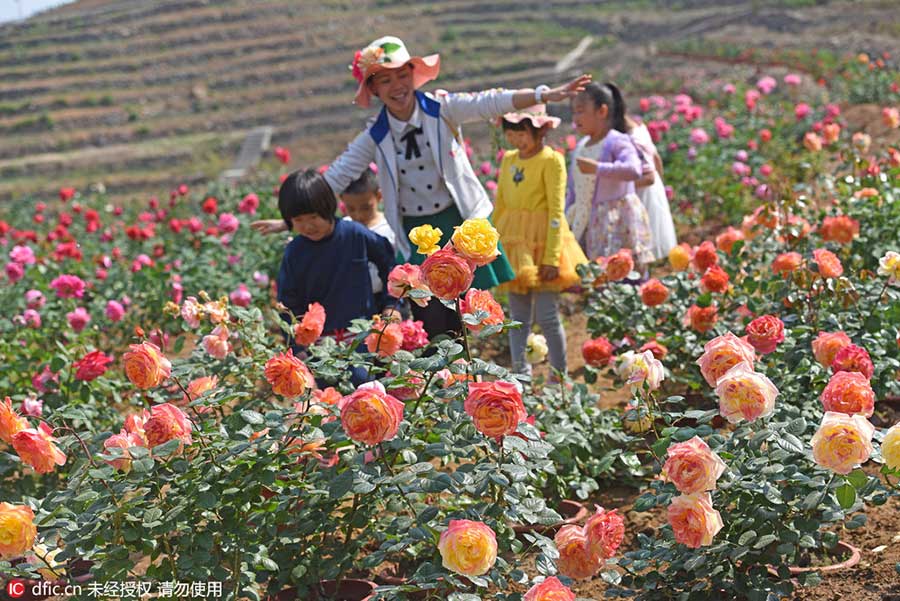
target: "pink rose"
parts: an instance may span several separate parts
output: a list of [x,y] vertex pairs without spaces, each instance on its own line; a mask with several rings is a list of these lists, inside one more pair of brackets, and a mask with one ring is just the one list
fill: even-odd
[[676,541],[692,548],[711,545],[713,539],[723,526],[720,513],[713,508],[710,493],[703,492],[686,495],[681,495],[672,499],[667,512],[668,521],[671,527]]
[[874,366],[867,351],[863,348],[856,345],[851,344],[842,348],[837,352],[831,365],[832,371],[835,372],[845,371],[852,372],[858,372],[864,375],[867,379],[871,379],[874,373]]
[[421,266],[421,273],[428,287],[435,296],[444,300],[455,300],[471,286],[474,275],[472,264],[468,261],[449,249],[441,249],[428,256]]
[[817,361],[822,365],[829,368],[833,362],[835,357],[840,350],[852,344],[851,340],[843,331],[833,333],[825,332],[819,332],[816,338],[812,342],[812,347],[813,353]]
[[729,332],[710,341],[704,346],[704,353],[697,361],[702,375],[709,385],[714,387],[719,379],[731,368],[741,362],[745,362],[752,366],[755,361],[755,352],[753,346]]
[[681,493],[689,494],[716,489],[716,482],[726,468],[724,461],[714,452],[710,448],[707,443],[697,436],[687,441],[670,445],[667,451],[667,459],[663,467],[663,475],[668,481],[672,482]]
[[426,296],[416,297],[410,297],[412,301],[421,307],[426,307],[430,299],[430,291],[425,283],[419,266],[407,263],[395,266],[389,274],[387,287],[389,295],[395,298],[402,298],[408,294],[411,290],[418,290],[428,294]]
[[245,284],[241,283],[235,290],[230,293],[229,297],[232,304],[241,307],[250,307],[252,296],[249,290]]
[[110,465],[117,470],[127,473],[130,471],[132,459],[129,448],[139,446],[144,446],[141,438],[130,433],[123,429],[119,434],[115,434],[104,441],[104,449],[116,448],[121,449],[120,458],[105,461]]
[[602,565],[602,557],[591,552],[588,537],[583,528],[573,524],[569,524],[561,527],[555,536],[554,541],[559,552],[559,559],[557,563],[557,568],[560,574],[576,580],[589,578],[595,575]]
[[203,337],[202,342],[202,346],[207,353],[217,359],[223,359],[232,351],[232,346],[229,340],[230,334],[227,328],[224,324],[220,324],[208,335]]
[[77,333],[83,330],[91,320],[89,313],[82,307],[77,307],[75,310],[66,314],[67,321],[72,329]]
[[592,554],[604,560],[612,558],[624,539],[624,519],[615,511],[606,511],[598,506],[594,515],[589,518],[583,527],[585,533],[589,550]]
[[765,315],[757,318],[750,322],[746,327],[747,337],[748,341],[754,348],[758,352],[762,354],[768,354],[774,351],[779,343],[783,341],[785,337],[784,332],[784,323],[777,317],[773,315]]
[[83,280],[77,276],[73,275],[61,275],[51,281],[50,288],[54,289],[60,298],[83,298],[85,289],[85,284]]
[[125,309],[121,303],[115,300],[109,300],[106,305],[105,314],[108,319],[113,322],[118,322],[122,320],[125,313]]

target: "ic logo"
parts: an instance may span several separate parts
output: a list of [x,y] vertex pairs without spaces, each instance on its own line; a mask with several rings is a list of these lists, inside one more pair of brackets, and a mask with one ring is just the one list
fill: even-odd
[[26,586],[24,581],[19,579],[13,579],[8,582],[6,586],[6,591],[10,598],[20,598],[25,594],[25,590]]

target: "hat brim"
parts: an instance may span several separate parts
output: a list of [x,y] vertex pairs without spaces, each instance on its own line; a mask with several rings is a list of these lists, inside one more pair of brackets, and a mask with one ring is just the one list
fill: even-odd
[[536,115],[525,112],[505,113],[498,121],[501,126],[504,120],[514,124],[517,124],[524,120],[530,120],[532,124],[536,129],[540,129],[545,125],[549,125],[552,130],[556,128],[562,123],[560,118],[547,115]]
[[422,57],[411,57],[409,61],[397,63],[388,62],[374,65],[369,69],[358,87],[355,98],[355,104],[364,108],[369,107],[372,95],[367,86],[368,79],[375,74],[384,69],[397,69],[409,63],[413,63],[413,89],[418,89],[425,84],[437,78],[440,70],[440,58],[439,53]]

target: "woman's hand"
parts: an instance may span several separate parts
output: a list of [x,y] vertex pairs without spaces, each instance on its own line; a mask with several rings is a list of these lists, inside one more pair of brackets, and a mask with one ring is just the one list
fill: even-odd
[[271,220],[259,220],[252,222],[250,227],[257,232],[265,235],[288,231],[287,230],[287,226],[283,220],[269,219]]
[[541,265],[539,269],[539,278],[543,281],[551,281],[557,279],[559,276],[559,269],[557,266],[545,265]]
[[568,83],[550,90],[546,92],[542,95],[542,99],[546,102],[559,102],[573,97],[584,90],[585,86],[592,81],[592,75],[588,74],[583,74]]
[[591,175],[597,173],[598,162],[589,158],[579,157],[576,162],[579,170],[584,174]]

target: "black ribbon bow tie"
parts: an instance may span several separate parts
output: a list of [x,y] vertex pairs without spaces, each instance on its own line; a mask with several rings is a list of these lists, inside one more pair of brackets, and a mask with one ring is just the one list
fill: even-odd
[[399,139],[406,142],[405,159],[409,160],[414,157],[419,159],[421,156],[421,152],[417,141],[416,136],[423,133],[423,129],[419,127],[408,131]]

